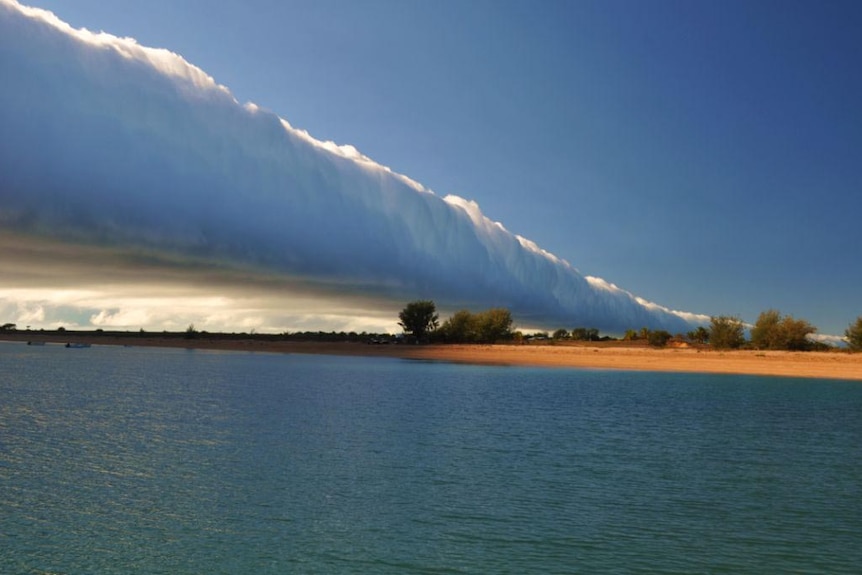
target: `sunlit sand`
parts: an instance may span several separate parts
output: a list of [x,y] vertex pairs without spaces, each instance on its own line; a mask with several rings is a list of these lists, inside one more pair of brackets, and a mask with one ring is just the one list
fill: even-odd
[[62,343],[71,341],[107,345],[151,346],[281,353],[297,353],[386,357],[490,365],[560,367],[668,372],[743,374],[862,380],[862,355],[839,351],[828,352],[744,351],[722,351],[705,349],[675,348],[658,349],[622,344],[615,342],[594,344],[466,345],[408,345],[404,344],[372,345],[360,343],[336,343],[269,341],[246,338],[229,339],[200,337],[195,339],[167,338],[154,335],[145,337],[135,336],[116,337],[107,335],[43,335],[20,333],[3,337],[23,342],[34,340]]

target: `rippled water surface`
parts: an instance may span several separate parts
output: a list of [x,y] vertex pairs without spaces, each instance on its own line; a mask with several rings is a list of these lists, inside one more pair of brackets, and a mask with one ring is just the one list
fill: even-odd
[[0,343],[0,574],[432,573],[860,573],[862,559],[862,384],[851,382],[602,371],[459,366],[398,360],[98,347],[80,350]]

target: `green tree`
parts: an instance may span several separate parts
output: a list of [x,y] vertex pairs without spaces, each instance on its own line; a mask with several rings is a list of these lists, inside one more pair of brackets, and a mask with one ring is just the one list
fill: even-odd
[[741,320],[735,317],[725,316],[714,316],[710,318],[709,336],[709,340],[712,346],[717,349],[737,349],[743,345],[745,341],[744,336],[744,326]]
[[818,330],[807,321],[802,319],[795,319],[791,316],[786,316],[781,323],[781,332],[782,336],[781,341],[784,349],[798,351],[809,350],[815,346],[812,341],[807,338]]
[[476,324],[477,340],[481,342],[490,343],[511,338],[513,321],[511,313],[508,309],[502,308],[492,308],[477,315]]
[[466,343],[475,341],[476,335],[475,318],[473,314],[466,310],[460,310],[443,322],[438,331],[438,334],[442,340],[452,343]]
[[780,326],[781,322],[781,313],[777,310],[771,309],[760,313],[751,331],[751,342],[753,346],[759,349],[782,349],[781,342]]
[[491,343],[512,338],[512,317],[510,311],[504,308],[493,308],[482,312],[474,314],[466,310],[460,310],[443,322],[436,334],[439,339],[451,343]]
[[816,328],[806,321],[801,319],[795,319],[791,316],[784,316],[777,310],[771,309],[761,313],[751,331],[751,341],[753,346],[759,349],[782,350],[805,350],[813,348],[812,343],[807,336],[816,332]]
[[561,328],[554,331],[552,335],[552,339],[556,340],[567,339],[570,337],[568,330]]
[[419,300],[408,303],[406,306],[399,314],[399,324],[403,329],[406,334],[410,335],[418,341],[426,341],[430,333],[438,327],[438,316],[436,312],[436,307],[433,301],[427,300]]
[[16,331],[16,324],[14,323],[6,323],[1,326],[0,327],[0,331]]
[[706,344],[709,340],[709,332],[706,328],[702,326],[698,326],[696,330],[689,331],[686,335],[688,340],[694,343]]
[[599,341],[599,330],[596,328],[592,328],[576,327],[571,332],[571,336],[573,340],[580,341]]
[[845,331],[845,336],[850,349],[854,351],[862,351],[862,316],[858,316],[854,323],[851,323]]

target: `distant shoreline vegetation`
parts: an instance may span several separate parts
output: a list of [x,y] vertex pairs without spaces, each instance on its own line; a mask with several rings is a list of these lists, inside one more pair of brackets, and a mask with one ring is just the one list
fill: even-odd
[[[510,311],[504,308],[493,308],[478,313],[462,310],[456,312],[441,324],[433,300],[417,300],[407,304],[399,315],[401,325],[408,340],[414,343],[505,343],[581,341],[610,341],[643,342],[652,347],[661,348],[671,345],[678,347],[707,347],[713,349],[746,349],[780,351],[827,351],[841,348],[810,338],[818,329],[807,321],[783,315],[776,309],[762,312],[753,326],[747,326],[738,316],[712,316],[708,327],[701,326],[689,332],[673,334],[665,330],[652,330],[646,327],[627,330],[621,338],[602,336],[597,328],[590,327],[560,328],[552,332],[543,331],[527,334],[513,329],[513,319]],[[862,315],[845,330],[845,340],[852,351],[862,350]],[[748,328],[751,334],[750,341],[744,336]]]
[[[407,304],[399,315],[399,324],[404,332],[400,334],[346,331],[301,331],[272,334],[249,332],[211,332],[197,329],[192,323],[183,331],[116,331],[97,328],[92,330],[72,330],[61,327],[54,330],[19,329],[15,323],[0,324],[0,334],[24,334],[78,337],[109,337],[133,340],[159,338],[170,340],[191,340],[200,338],[215,341],[295,342],[389,344],[484,344],[505,343],[551,345],[569,342],[614,342],[658,348],[670,347],[691,347],[709,349],[738,349],[784,351],[862,351],[862,316],[857,317],[844,332],[846,348],[810,339],[817,329],[805,320],[783,315],[776,309],[762,312],[753,326],[748,326],[736,316],[713,316],[708,327],[702,326],[686,333],[671,334],[665,330],[629,329],[620,337],[602,335],[597,328],[583,327],[526,333],[515,329],[511,312],[504,308],[492,308],[482,312],[458,311],[440,324],[434,301],[418,300]],[[750,331],[750,340],[745,337],[746,330]]]

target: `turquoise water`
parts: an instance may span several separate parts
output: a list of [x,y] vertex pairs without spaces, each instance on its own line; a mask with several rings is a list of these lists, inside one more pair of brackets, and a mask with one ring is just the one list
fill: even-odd
[[396,360],[99,347],[81,350],[0,343],[0,574],[477,573],[860,573],[862,561],[862,384],[850,382],[745,377],[465,366]]

